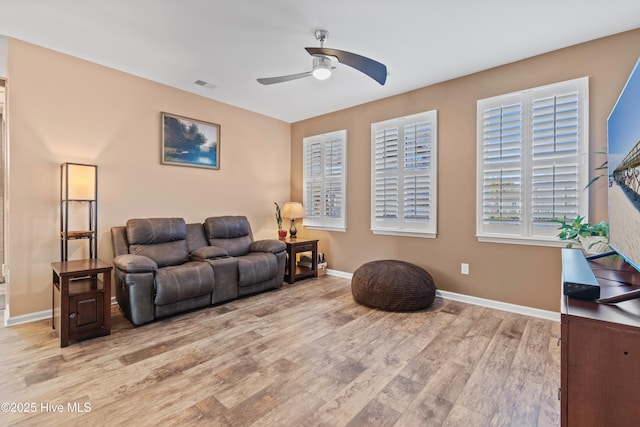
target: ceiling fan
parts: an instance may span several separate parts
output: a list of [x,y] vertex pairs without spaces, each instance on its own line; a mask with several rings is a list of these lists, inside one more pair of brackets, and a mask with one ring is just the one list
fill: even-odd
[[267,85],[289,81],[311,76],[317,79],[322,80],[329,78],[333,68],[331,58],[336,58],[339,62],[351,67],[365,74],[373,79],[381,85],[385,85],[387,74],[387,69],[385,65],[372,59],[350,52],[324,47],[324,43],[330,34],[325,30],[315,30],[315,37],[320,43],[320,47],[309,47],[305,48],[308,53],[313,56],[313,62],[312,71],[282,76],[256,79],[260,84]]

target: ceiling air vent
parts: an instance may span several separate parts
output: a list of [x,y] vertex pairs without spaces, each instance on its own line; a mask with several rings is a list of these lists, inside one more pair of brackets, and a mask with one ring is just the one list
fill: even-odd
[[217,86],[214,85],[201,80],[197,80],[193,82],[195,83],[194,84],[204,87],[208,89],[213,89]]

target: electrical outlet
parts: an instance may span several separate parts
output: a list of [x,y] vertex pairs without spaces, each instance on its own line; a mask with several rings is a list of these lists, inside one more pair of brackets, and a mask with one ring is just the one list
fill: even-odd
[[469,275],[469,264],[467,263],[462,263],[461,266],[461,274],[465,275]]

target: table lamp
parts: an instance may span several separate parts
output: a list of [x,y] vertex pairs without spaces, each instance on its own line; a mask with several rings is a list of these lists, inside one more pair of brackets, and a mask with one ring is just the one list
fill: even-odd
[[296,238],[297,230],[295,224],[295,220],[306,217],[305,211],[302,203],[298,202],[286,202],[283,207],[282,212],[282,217],[289,218],[291,219],[291,226],[289,231],[291,240]]

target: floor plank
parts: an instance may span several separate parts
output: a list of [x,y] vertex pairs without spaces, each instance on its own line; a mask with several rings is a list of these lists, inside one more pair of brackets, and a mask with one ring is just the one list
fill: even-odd
[[326,276],[219,305],[167,318],[136,329],[120,313],[117,306],[112,307],[112,335],[61,347],[49,320],[0,329],[0,402],[35,403],[35,411],[0,412],[0,425],[121,425],[294,426],[489,426],[494,425],[559,426],[559,403],[557,396],[560,369],[559,324],[552,322],[437,298],[429,309],[408,313],[393,313],[369,309],[353,302],[348,279]]

